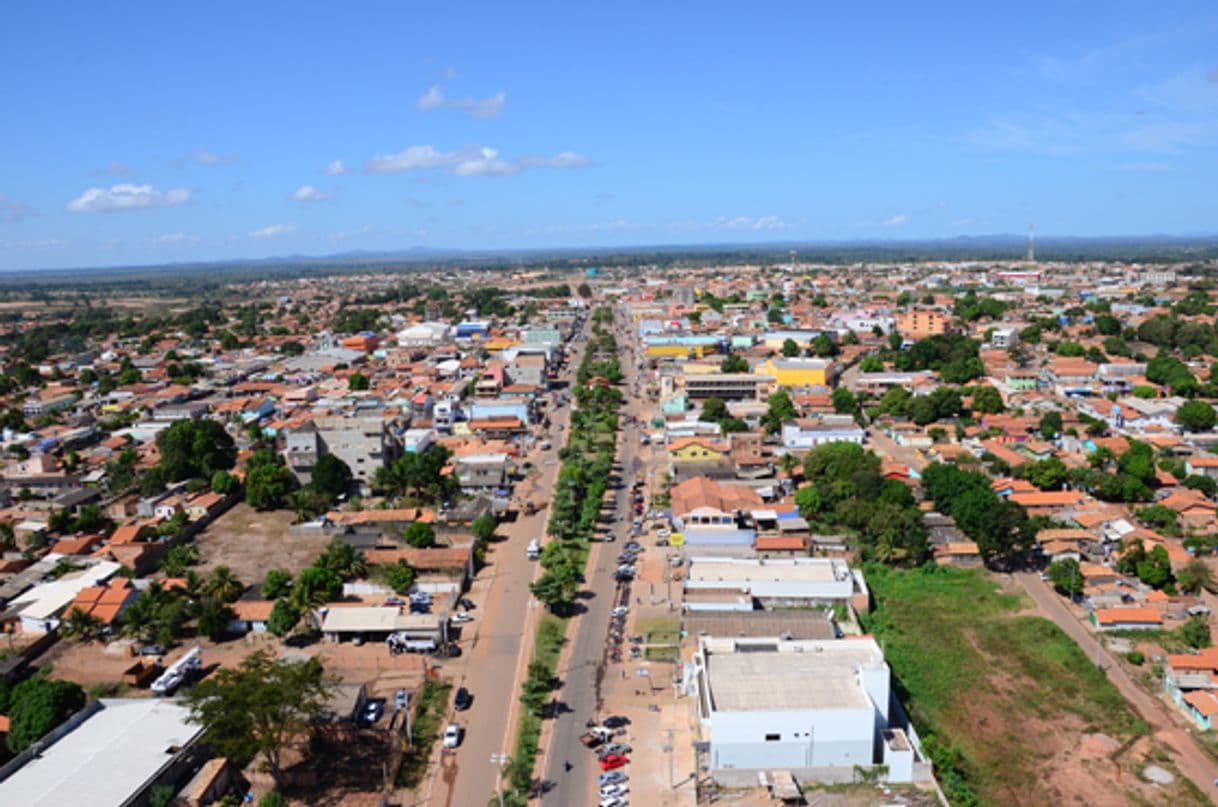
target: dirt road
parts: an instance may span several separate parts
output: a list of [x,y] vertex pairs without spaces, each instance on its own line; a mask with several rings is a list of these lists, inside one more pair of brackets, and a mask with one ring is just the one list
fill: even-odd
[[[1211,801],[1218,800],[1218,789],[1215,785],[1218,767],[1196,744],[1189,732],[1180,727],[1166,705],[1148,693],[1132,679],[1107,650],[1101,647],[1098,653],[1100,663],[1109,679],[1127,700],[1136,713],[1152,727],[1155,737],[1173,752],[1173,761],[1182,774],[1188,777]],[[1014,576],[1045,614],[1079,645],[1090,658],[1096,658],[1096,637],[1090,633],[1045,582],[1034,573],[1018,573]]]

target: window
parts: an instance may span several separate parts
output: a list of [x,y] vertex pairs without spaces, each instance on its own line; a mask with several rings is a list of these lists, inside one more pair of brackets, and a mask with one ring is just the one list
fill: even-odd
[[767,733],[765,736],[765,742],[777,742],[781,740],[781,735],[777,733]]

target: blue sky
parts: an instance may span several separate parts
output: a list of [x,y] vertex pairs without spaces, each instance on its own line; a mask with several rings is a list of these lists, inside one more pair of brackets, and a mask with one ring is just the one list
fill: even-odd
[[175,12],[171,3],[8,4],[0,13],[7,39],[0,53],[0,269],[88,266],[428,247],[482,248],[932,237],[1005,232],[1082,235],[1214,233],[1218,160],[1218,5],[1211,3],[885,4],[843,11],[825,3],[674,3],[212,4]]

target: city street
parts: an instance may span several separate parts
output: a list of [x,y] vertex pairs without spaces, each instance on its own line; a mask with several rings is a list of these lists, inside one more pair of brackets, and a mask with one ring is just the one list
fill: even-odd
[[[499,533],[506,538],[491,545],[486,564],[472,585],[471,594],[480,604],[474,619],[462,638],[462,674],[453,685],[468,687],[474,701],[465,712],[450,712],[449,718],[463,725],[465,736],[460,748],[443,754],[434,783],[423,785],[420,796],[430,805],[484,805],[493,796],[500,779],[498,766],[492,763],[492,755],[510,753],[514,744],[520,687],[532,648],[540,608],[527,588],[539,569],[537,563],[526,558],[526,546],[531,539],[544,537],[550,512],[545,506],[529,517],[521,509],[514,521],[500,524]],[[540,475],[517,486],[517,499],[549,503],[560,464],[556,456],[569,426],[570,406],[550,409],[552,449],[532,454]],[[571,381],[584,351],[582,342],[572,348],[563,380]]]
[[[543,779],[545,786],[540,802],[547,807],[561,807],[596,803],[595,780],[600,771],[595,755],[589,753],[578,741],[588,719],[601,717],[602,685],[605,674],[617,674],[618,667],[608,667],[605,656],[607,636],[615,589],[614,572],[616,568],[615,555],[630,533],[630,488],[642,463],[638,458],[638,430],[624,425],[619,446],[619,484],[614,494],[614,509],[610,529],[615,537],[614,543],[596,543],[590,558],[587,590],[593,594],[582,601],[588,610],[578,617],[567,639],[572,643],[568,665],[558,671],[563,686],[556,697],[564,706],[553,720],[544,758]],[[634,354],[623,351],[621,361],[625,381],[622,386],[626,403],[622,410],[623,425],[627,416],[645,417],[644,403],[632,390],[639,376]]]

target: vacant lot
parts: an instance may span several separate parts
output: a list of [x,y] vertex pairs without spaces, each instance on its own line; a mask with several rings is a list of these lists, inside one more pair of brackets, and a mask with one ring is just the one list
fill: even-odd
[[1018,615],[1029,604],[1020,597],[1001,593],[995,580],[984,571],[948,569],[901,571],[875,567],[866,574],[878,607],[864,622],[882,643],[901,697],[937,767],[936,772],[953,804],[1049,804],[1206,803],[1181,776],[1169,787],[1150,784],[1139,776],[1149,763],[1170,769],[1171,763],[1102,672],[1098,672],[1073,641],[1042,617]]
[[291,511],[257,512],[243,502],[237,504],[198,535],[194,541],[200,555],[199,573],[203,574],[218,565],[227,565],[243,583],[252,584],[261,582],[270,568],[282,568],[296,574],[316,559],[329,541],[318,535],[301,536],[289,535],[288,528],[293,518]]

